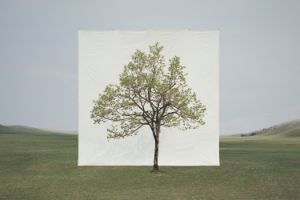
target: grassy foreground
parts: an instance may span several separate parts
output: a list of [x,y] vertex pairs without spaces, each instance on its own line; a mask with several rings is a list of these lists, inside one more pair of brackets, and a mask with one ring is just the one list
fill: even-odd
[[273,199],[300,199],[300,138],[263,136],[247,137],[229,137],[222,139],[220,144],[221,162],[221,167],[161,167],[163,173],[159,175],[150,174],[151,167],[77,167],[77,136],[73,135],[51,134],[41,134],[37,133],[28,133],[0,134],[0,199],[20,199],[25,200],[46,199],[65,200],[70,199],[74,200],[81,199],[126,199],[130,200],[139,199],[176,199],[180,200],[185,199],[225,199]]

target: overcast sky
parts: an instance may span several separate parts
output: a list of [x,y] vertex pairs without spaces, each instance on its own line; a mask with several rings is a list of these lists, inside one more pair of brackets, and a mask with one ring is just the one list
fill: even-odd
[[19,124],[43,128],[77,130],[77,68],[77,30],[82,29],[96,30],[111,29],[174,29],[221,30],[220,51],[220,127],[222,134],[245,132],[266,127],[277,123],[300,118],[300,19],[300,1],[294,0],[221,0],[193,1],[189,0],[175,1],[170,0],[166,1],[159,0],[145,1],[121,1],[106,0],[89,1],[27,0],[0,0],[0,124]]

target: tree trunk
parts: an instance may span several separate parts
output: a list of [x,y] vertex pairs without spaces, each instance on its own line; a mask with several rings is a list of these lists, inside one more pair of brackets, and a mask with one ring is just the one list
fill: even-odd
[[157,140],[155,140],[155,144],[154,155],[154,161],[153,170],[159,170],[158,162],[158,158],[159,146],[159,141]]
[[158,163],[159,147],[159,140],[160,128],[160,124],[156,126],[156,129],[154,135],[155,144],[154,153],[154,160],[153,169],[154,171],[158,171],[159,169]]

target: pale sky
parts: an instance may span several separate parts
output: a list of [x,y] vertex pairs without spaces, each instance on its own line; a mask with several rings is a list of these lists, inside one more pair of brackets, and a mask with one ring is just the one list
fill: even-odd
[[300,53],[300,2],[296,0],[222,0],[217,1],[211,0],[203,1],[191,0],[173,1],[169,0],[135,1],[117,1],[111,0],[99,1],[18,0],[0,0],[0,124],[15,124],[54,129],[77,130],[77,87],[77,32],[81,29],[98,30],[125,29],[169,29],[220,30],[220,129],[222,134],[245,132],[262,128],[293,119],[300,118]]

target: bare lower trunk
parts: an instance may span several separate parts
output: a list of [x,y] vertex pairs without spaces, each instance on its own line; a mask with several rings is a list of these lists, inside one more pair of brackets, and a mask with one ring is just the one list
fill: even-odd
[[159,138],[155,139],[155,143],[154,156],[154,161],[153,170],[159,170],[158,162],[158,158],[159,146],[159,139],[157,139]]
[[159,140],[160,128],[160,124],[157,124],[156,126],[155,133],[153,133],[154,138],[155,142],[154,154],[153,169],[154,170],[159,170],[158,162],[159,148]]

